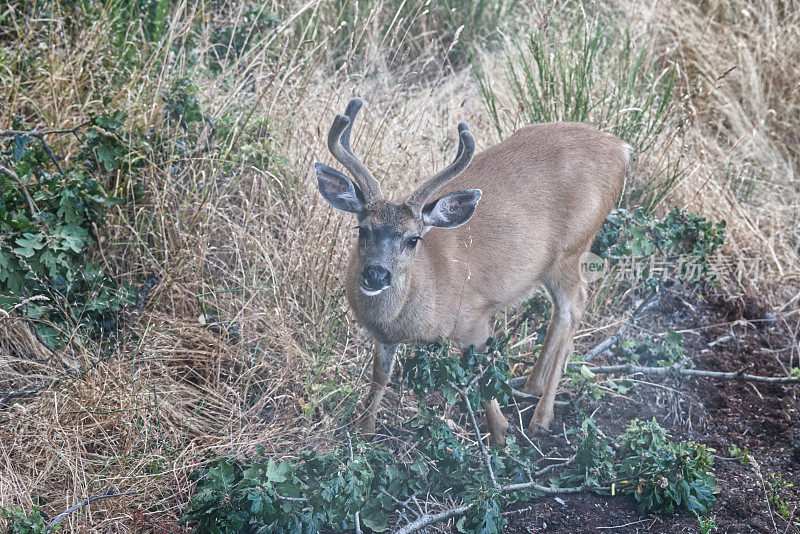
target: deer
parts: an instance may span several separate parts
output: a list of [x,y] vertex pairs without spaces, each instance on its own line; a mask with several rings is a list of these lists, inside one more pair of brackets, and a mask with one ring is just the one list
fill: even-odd
[[[358,236],[351,252],[344,282],[347,300],[357,320],[374,339],[371,382],[358,423],[364,436],[373,436],[380,404],[391,377],[398,346],[446,340],[463,349],[473,345],[481,351],[490,335],[494,315],[525,300],[543,285],[552,302],[552,314],[541,350],[521,391],[539,398],[527,431],[537,436],[547,432],[554,418],[554,402],[586,304],[586,284],[581,276],[581,256],[588,251],[605,218],[616,205],[622,191],[632,147],[619,138],[583,123],[559,122],[524,126],[505,140],[475,155],[475,142],[467,123],[458,124],[458,152],[451,164],[422,183],[407,199],[397,202],[385,199],[378,181],[351,149],[349,139],[362,99],[352,98],[343,115],[335,116],[327,138],[327,149],[354,179],[324,164],[314,163],[320,195],[335,208],[356,215]],[[509,425],[496,399],[484,406],[490,443],[503,446]]]

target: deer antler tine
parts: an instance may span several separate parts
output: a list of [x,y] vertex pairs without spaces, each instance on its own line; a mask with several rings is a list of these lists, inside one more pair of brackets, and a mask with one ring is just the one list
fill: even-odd
[[382,193],[378,182],[366,167],[353,153],[349,144],[349,139],[355,117],[362,105],[361,99],[354,97],[347,106],[344,116],[336,115],[328,135],[328,147],[333,156],[351,173],[355,181],[368,203],[382,199]]
[[467,124],[463,122],[458,124],[459,138],[459,146],[456,158],[449,166],[441,171],[418,187],[405,203],[411,209],[413,214],[417,217],[421,216],[422,209],[430,197],[439,189],[466,169],[474,155],[475,143]]
[[364,102],[359,98],[354,98],[350,100],[344,114],[349,118],[349,123],[342,134],[341,139],[342,144],[346,149],[352,153],[352,149],[350,147],[350,134],[357,114]]
[[463,152],[464,148],[464,144],[461,138],[461,133],[464,131],[469,131],[469,125],[465,122],[461,122],[458,124],[459,142],[457,154],[455,160],[458,160],[461,156]]

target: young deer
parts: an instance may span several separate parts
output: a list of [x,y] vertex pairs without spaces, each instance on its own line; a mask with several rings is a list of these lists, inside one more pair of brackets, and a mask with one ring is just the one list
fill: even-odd
[[[377,411],[393,369],[395,349],[404,342],[425,343],[447,338],[462,348],[474,345],[482,348],[489,336],[493,314],[526,299],[538,285],[544,285],[553,301],[553,314],[540,355],[522,391],[540,397],[528,430],[537,433],[551,425],[555,397],[585,305],[585,288],[580,273],[580,260],[621,193],[631,147],[616,137],[579,123],[556,123],[528,126],[473,158],[475,143],[466,123],[459,124],[459,150],[452,164],[425,182],[402,203],[385,200],[378,182],[352,151],[348,141],[362,100],[352,99],[343,116],[337,114],[328,136],[328,150],[353,176],[355,183],[343,174],[323,164],[315,163],[320,193],[333,207],[357,215],[359,237],[351,255],[346,281],[347,298],[359,322],[375,337],[372,379],[360,424],[364,433],[374,433]],[[495,400],[485,408],[492,443],[503,444],[508,424]],[[444,194],[431,201],[437,190]]]

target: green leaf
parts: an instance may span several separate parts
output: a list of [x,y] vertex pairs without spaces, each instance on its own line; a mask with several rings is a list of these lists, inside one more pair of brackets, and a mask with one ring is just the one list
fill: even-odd
[[278,463],[270,459],[267,466],[266,475],[267,480],[274,483],[284,482],[289,474],[291,473],[291,466],[285,460]]
[[583,364],[580,368],[580,373],[583,378],[589,380],[594,379],[596,376],[589,368],[588,366],[584,365]]
[[24,155],[26,151],[25,146],[31,139],[30,135],[25,134],[21,135],[17,134],[14,137],[14,144],[13,155],[15,163],[19,163]]
[[362,510],[361,513],[361,519],[364,525],[365,526],[375,532],[384,532],[389,530],[388,522],[388,518],[384,512],[379,508],[375,507]]
[[83,251],[85,246],[91,242],[90,234],[87,230],[79,226],[72,224],[63,225],[57,229],[57,232],[60,236],[62,240],[62,245],[66,248],[71,249],[74,253],[79,253]]
[[38,250],[41,250],[45,245],[45,236],[41,234],[37,234],[26,232],[23,237],[15,239],[18,247],[14,249],[16,253],[26,258],[30,258],[34,256]]

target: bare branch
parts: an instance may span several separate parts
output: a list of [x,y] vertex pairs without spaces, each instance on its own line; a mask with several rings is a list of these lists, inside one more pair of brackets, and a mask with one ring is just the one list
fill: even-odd
[[[734,372],[723,372],[684,368],[687,360],[665,367],[646,367],[631,363],[627,364],[593,367],[588,368],[593,374],[642,374],[650,376],[688,376],[717,379],[724,379],[773,383],[800,383],[800,377],[792,375],[788,376],[764,376],[754,375],[743,373],[744,369]],[[572,365],[582,365],[579,361]]]
[[16,130],[8,130],[0,131],[0,137],[8,137],[25,136],[38,139],[46,153],[54,164],[62,176],[66,175],[57,158],[44,138],[47,135],[72,134],[77,135],[77,131],[84,126],[90,123],[86,122],[69,129],[63,129],[43,131],[39,131],[36,129],[28,131]]
[[[591,491],[610,491],[611,488],[607,486],[590,486],[584,485],[576,487],[556,488],[550,488],[533,482],[524,483],[501,486],[498,490],[502,493],[508,493],[518,491],[536,491],[544,494],[548,496],[570,494],[583,493]],[[409,534],[434,523],[444,521],[454,517],[462,515],[468,511],[471,506],[467,505],[451,509],[438,514],[427,514],[422,516],[413,522],[398,530],[395,534]]]
[[24,195],[28,203],[32,216],[39,212],[39,210],[29,193],[25,184],[24,183],[13,170],[7,167],[0,165],[0,171],[7,176],[14,180],[19,184]]
[[71,507],[64,512],[60,514],[49,523],[47,527],[48,532],[53,527],[58,524],[71,513],[80,509],[98,500],[108,498],[124,496],[130,495],[138,493],[137,491],[132,491],[121,493],[117,493],[113,486],[107,489],[104,493],[86,499],[80,503]]
[[462,515],[469,510],[470,506],[462,506],[460,507],[451,509],[438,514],[427,514],[408,524],[394,533],[397,534],[409,534],[417,531],[429,525],[450,519],[450,518]]
[[388,492],[384,488],[380,488],[381,493],[389,497],[397,504],[401,506],[412,514],[413,517],[420,517],[420,513],[414,510],[407,502],[412,499],[410,497],[405,501],[401,501],[396,497]]

